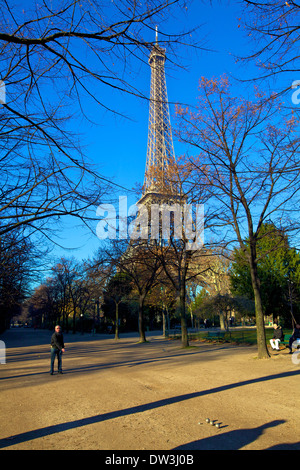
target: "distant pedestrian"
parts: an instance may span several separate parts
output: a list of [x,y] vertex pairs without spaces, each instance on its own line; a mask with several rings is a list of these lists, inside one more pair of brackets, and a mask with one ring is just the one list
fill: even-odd
[[273,337],[274,338],[270,339],[270,342],[272,349],[279,350],[279,345],[281,341],[284,341],[284,334],[282,329],[281,326],[280,326],[275,323],[274,322],[273,328],[274,326],[274,332]]
[[58,363],[58,373],[62,375],[62,355],[65,351],[64,346],[64,342],[63,335],[61,331],[61,327],[59,325],[55,326],[55,331],[52,336],[51,339],[51,361],[50,374],[53,375],[54,371],[54,367],[55,357],[57,357]]

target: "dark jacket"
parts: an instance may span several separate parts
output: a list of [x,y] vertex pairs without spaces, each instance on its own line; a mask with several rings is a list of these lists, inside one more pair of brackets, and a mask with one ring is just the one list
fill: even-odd
[[293,339],[296,339],[300,338],[300,329],[295,327],[292,334]]
[[59,350],[65,349],[64,348],[64,344],[63,335],[56,332],[54,332],[51,338],[51,347],[55,348]]
[[282,328],[280,326],[276,329],[274,329],[273,338],[274,339],[279,339],[280,341],[284,341],[284,334]]

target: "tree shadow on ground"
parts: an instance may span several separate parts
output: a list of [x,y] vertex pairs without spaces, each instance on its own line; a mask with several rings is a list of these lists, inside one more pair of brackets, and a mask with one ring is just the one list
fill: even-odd
[[[72,429],[81,427],[105,421],[116,418],[135,414],[174,404],[187,400],[228,390],[255,383],[259,383],[281,378],[286,378],[300,374],[300,370],[296,370],[247,380],[196,392],[189,393],[164,399],[149,403],[135,406],[124,409],[96,415],[94,416],[46,427],[18,434],[0,440],[0,448],[4,448],[21,443]],[[216,437],[215,439],[223,437],[224,445],[229,442],[233,435],[237,443],[242,442],[254,440],[261,434],[266,427],[275,426],[282,423],[284,421],[274,421],[261,427],[253,430],[244,430],[245,437],[248,431],[248,437],[243,438],[243,434],[242,430],[234,431]],[[186,446],[199,445],[200,440],[193,443],[186,444]],[[207,437],[206,443],[201,442],[204,445],[210,445]],[[213,445],[218,445],[218,442],[212,441]],[[216,450],[217,447],[210,447]],[[242,437],[238,438],[239,433]]]
[[[159,354],[155,356],[148,357],[148,355],[135,357],[131,356],[123,360],[117,360],[113,362],[107,362],[103,359],[99,362],[87,365],[80,365],[73,367],[65,367],[65,361],[63,357],[63,365],[64,373],[68,374],[96,372],[102,370],[118,367],[133,367],[148,364],[153,364],[161,362],[166,362],[181,357],[190,356],[196,356],[210,352],[210,349],[205,348],[193,351],[187,350],[177,351],[177,350],[170,352],[168,350],[164,350],[164,354]],[[47,376],[50,369],[50,352],[28,352],[18,355],[7,355],[7,363],[5,371],[7,372],[7,376],[1,375],[0,381],[35,376]],[[13,375],[9,375],[10,370],[9,365],[15,363],[20,363],[28,361],[36,360],[48,362],[49,368],[47,371],[30,372]],[[91,358],[91,356],[96,357],[101,356],[102,348],[97,348],[91,350],[87,348],[77,349],[70,350],[68,347],[66,360],[82,358],[86,357]],[[227,347],[221,346],[217,348],[214,348],[214,352],[219,351],[223,351]],[[19,370],[28,370],[28,367],[24,367]],[[31,365],[30,370],[35,369]],[[103,350],[107,353],[107,348]]]
[[[234,430],[229,432],[224,433],[216,431],[219,434],[178,446],[171,450],[239,450],[258,439],[268,428],[277,426],[284,423],[286,420],[275,420],[255,428]],[[295,443],[284,443],[273,446],[264,450],[300,450],[300,441]]]

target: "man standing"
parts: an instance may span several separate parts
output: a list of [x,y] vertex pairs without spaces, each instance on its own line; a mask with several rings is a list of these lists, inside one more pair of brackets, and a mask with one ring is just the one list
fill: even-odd
[[63,335],[61,331],[61,328],[58,324],[55,328],[55,332],[53,334],[51,338],[51,362],[50,373],[52,376],[54,372],[54,368],[55,356],[57,356],[58,364],[58,373],[62,375],[62,353],[65,352],[64,345]]

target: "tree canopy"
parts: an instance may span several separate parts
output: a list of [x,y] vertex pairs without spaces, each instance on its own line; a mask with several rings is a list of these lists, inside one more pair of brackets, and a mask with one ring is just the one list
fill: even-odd
[[[276,228],[274,224],[270,223],[264,223],[258,240],[257,249],[257,267],[263,306],[265,315],[271,315],[275,318],[279,317],[291,325],[290,305],[293,301],[295,310],[298,309],[299,296],[300,266],[300,255],[295,248],[290,246],[288,235],[283,231]],[[231,284],[233,293],[240,295],[245,295],[252,299],[254,298],[251,282],[251,277],[249,265],[242,250],[237,248],[233,252],[233,260],[230,273]],[[249,240],[246,244],[249,250]]]

